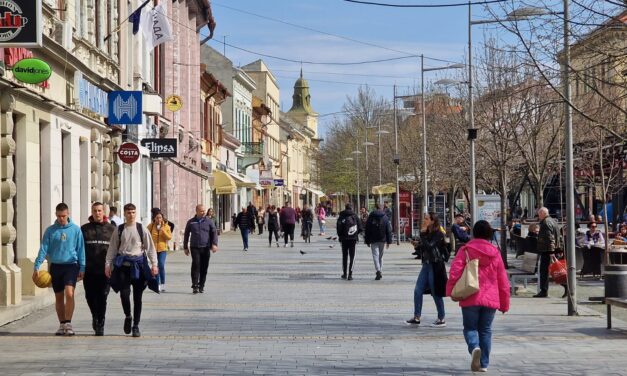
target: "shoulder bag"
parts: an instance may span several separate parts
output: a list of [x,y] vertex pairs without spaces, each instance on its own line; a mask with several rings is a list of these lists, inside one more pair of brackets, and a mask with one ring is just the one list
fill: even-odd
[[476,293],[480,290],[479,283],[479,260],[477,259],[470,260],[466,248],[463,249],[466,255],[466,264],[460,278],[456,283],[451,293],[451,297],[457,300],[462,300]]

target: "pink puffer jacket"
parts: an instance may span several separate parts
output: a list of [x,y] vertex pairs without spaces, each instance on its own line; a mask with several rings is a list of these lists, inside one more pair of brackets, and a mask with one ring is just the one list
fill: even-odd
[[460,249],[451,265],[449,278],[447,284],[446,291],[446,295],[450,296],[454,286],[461,276],[466,263],[466,251],[471,260],[479,258],[479,281],[480,291],[459,302],[460,307],[481,306],[496,309],[502,312],[508,312],[510,304],[510,287],[507,275],[499,250],[486,240],[480,239],[473,239]]

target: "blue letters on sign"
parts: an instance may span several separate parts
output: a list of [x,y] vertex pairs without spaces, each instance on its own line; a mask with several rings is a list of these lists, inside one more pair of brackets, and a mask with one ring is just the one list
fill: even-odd
[[81,106],[103,117],[108,117],[107,106],[107,93],[88,81],[81,78],[79,82],[79,102]]
[[109,124],[142,124],[142,91],[111,91],[108,96],[109,109],[108,120]]

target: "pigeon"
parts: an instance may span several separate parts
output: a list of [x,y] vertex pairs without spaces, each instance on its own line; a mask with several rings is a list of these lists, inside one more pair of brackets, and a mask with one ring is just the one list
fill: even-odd
[[337,240],[337,237],[333,237],[332,240]]
[[326,238],[326,240],[330,240],[333,238],[330,236]]
[[301,255],[303,255],[307,253],[301,250],[299,250]]
[[334,248],[334,245],[329,245],[329,248]]

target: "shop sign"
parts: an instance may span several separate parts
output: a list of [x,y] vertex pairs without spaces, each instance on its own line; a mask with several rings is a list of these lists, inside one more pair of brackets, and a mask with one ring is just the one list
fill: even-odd
[[0,0],[0,48],[11,47],[41,47],[43,27],[42,22],[42,4],[41,0]]
[[108,113],[108,102],[107,93],[90,82],[84,79],[82,73],[78,72],[75,76],[75,90],[78,90],[78,104],[84,109],[86,109],[102,117],[107,117]]
[[123,162],[128,164],[132,164],[138,160],[140,156],[140,152],[138,146],[133,143],[124,143],[119,147],[118,154],[119,159]]
[[20,81],[31,84],[38,84],[43,82],[50,78],[52,71],[49,65],[42,60],[34,58],[29,58],[18,61],[12,68],[14,78]]
[[[33,54],[30,50],[23,48],[4,48],[4,61],[7,67],[11,68],[21,61],[27,59],[33,59]],[[38,86],[44,89],[50,88],[49,80],[45,80],[38,83]],[[51,68],[49,72],[52,72]]]
[[182,99],[180,96],[176,95],[171,95],[166,98],[166,108],[170,111],[175,112],[179,111],[182,107],[183,103],[182,104]]
[[142,124],[142,91],[111,91],[108,96],[108,122],[110,125],[119,124]]
[[271,178],[260,177],[259,182],[261,186],[265,187],[269,187],[273,185],[273,179]]
[[274,185],[275,186],[279,187],[280,186],[284,186],[284,179],[273,179]]
[[178,140],[175,138],[145,138],[141,140],[141,145],[149,150],[151,158],[177,158],[177,152]]

